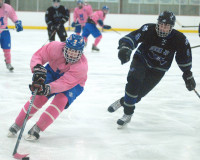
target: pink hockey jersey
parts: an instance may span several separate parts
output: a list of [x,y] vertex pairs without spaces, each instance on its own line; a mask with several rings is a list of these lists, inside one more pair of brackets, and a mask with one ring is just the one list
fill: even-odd
[[96,21],[100,20],[104,21],[105,17],[105,16],[102,10],[98,10],[100,11],[93,12],[93,13],[90,18],[95,22],[95,24],[99,23]]
[[5,29],[7,26],[8,22],[8,18],[10,18],[14,24],[18,19],[15,11],[14,9],[13,9],[11,5],[4,3],[0,9],[0,29]]
[[74,10],[73,17],[74,22],[78,22],[77,21],[81,24],[82,27],[85,26],[86,21],[87,23],[88,16],[90,16],[92,12],[92,8],[84,6],[82,7],[84,8],[79,9],[77,6]]
[[83,54],[80,60],[77,62],[73,64],[66,64],[66,60],[63,53],[63,49],[66,43],[62,42],[54,41],[49,43],[41,48],[35,53],[33,55],[30,64],[30,66],[33,73],[33,67],[37,65],[38,64],[44,65],[45,63],[49,63],[50,67],[55,71],[59,70],[61,75],[63,73],[65,74],[55,81],[50,83],[49,84],[51,88],[51,94],[54,93],[59,93],[70,89],[79,84],[83,87],[84,86],[87,79],[88,64],[86,58]]
[[85,4],[84,7],[86,11],[88,16],[90,17],[92,15],[93,11],[92,6],[88,4]]

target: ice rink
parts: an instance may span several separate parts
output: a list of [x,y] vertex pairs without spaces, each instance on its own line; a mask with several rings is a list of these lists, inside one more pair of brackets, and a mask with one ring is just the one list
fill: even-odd
[[[103,32],[103,38],[98,47],[102,50],[98,53],[91,52],[91,48],[94,40],[90,35],[88,44],[85,50],[85,54],[88,59],[89,68],[88,77],[84,91],[70,107],[61,114],[55,122],[40,135],[42,137],[36,142],[27,142],[22,138],[18,150],[19,153],[29,153],[30,160],[199,160],[200,154],[200,100],[194,92],[189,92],[186,88],[182,77],[182,73],[175,61],[170,69],[162,80],[141,102],[137,104],[135,112],[131,122],[127,127],[121,130],[117,129],[116,121],[123,115],[122,107],[114,113],[107,112],[108,106],[123,95],[126,82],[126,77],[129,68],[130,62],[122,66],[117,55],[118,40],[129,32],[121,32],[121,35],[114,32]],[[12,160],[12,154],[17,138],[7,138],[8,129],[13,123],[20,110],[29,98],[31,94],[27,85],[31,83],[32,75],[29,65],[32,54],[38,50],[48,39],[46,30],[26,30],[18,33],[11,29],[12,43],[12,63],[15,69],[12,74],[6,69],[2,49],[0,56],[0,156],[0,160]],[[196,90],[200,92],[200,47],[193,50],[193,66],[192,70],[197,84]],[[27,124],[23,136],[24,137],[28,131],[36,122],[41,114],[47,108],[48,102]],[[200,45],[200,40],[197,33],[186,33],[191,46]],[[69,35],[74,32],[68,32]]]

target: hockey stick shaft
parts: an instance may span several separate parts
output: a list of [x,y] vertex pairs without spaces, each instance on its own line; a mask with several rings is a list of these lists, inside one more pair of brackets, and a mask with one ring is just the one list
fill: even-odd
[[111,30],[120,35],[121,35],[121,33],[117,31],[112,28],[111,29]]
[[33,93],[32,98],[30,102],[30,104],[28,108],[28,110],[25,117],[23,124],[18,137],[15,147],[13,153],[13,157],[17,152],[17,151],[20,141],[22,137],[23,131],[24,133],[25,126],[27,122],[29,115],[30,112],[33,105],[34,99],[35,101],[36,94],[38,90],[39,89],[35,89],[35,91]]
[[198,26],[181,26],[184,28],[196,27],[200,27]]
[[44,43],[42,47],[51,39],[54,34],[55,34],[56,30],[54,30],[47,41]]
[[12,30],[16,30],[13,28],[10,29],[6,28],[4,29],[0,29],[0,31],[5,31]]
[[200,98],[200,96],[198,92],[194,89],[194,91],[199,98]]
[[191,47],[191,48],[195,48],[200,47],[200,45],[195,46]]

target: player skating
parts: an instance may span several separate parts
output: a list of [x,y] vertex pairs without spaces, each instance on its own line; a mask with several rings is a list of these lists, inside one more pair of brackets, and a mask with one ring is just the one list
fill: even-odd
[[68,20],[69,18],[69,10],[62,5],[60,5],[60,0],[53,0],[52,6],[48,8],[45,15],[45,19],[47,26],[48,34],[50,43],[51,41],[55,41],[55,37],[56,33],[57,33],[60,39],[60,41],[65,42],[66,40],[67,34],[64,25]]
[[75,33],[79,35],[80,35],[81,31],[85,25],[89,16],[91,16],[91,15],[93,11],[91,7],[89,6],[91,5],[84,5],[84,4],[83,0],[78,0],[77,2],[77,6],[74,10],[73,16],[73,20],[72,27],[75,27]]
[[[33,92],[38,87],[38,91],[34,101],[33,106],[30,113],[29,119],[47,102],[50,97],[55,96],[51,103],[48,107],[40,117],[36,124],[28,131],[28,137],[25,138],[28,140],[34,140],[39,139],[40,135],[39,134],[40,131],[44,131],[61,113],[63,110],[68,108],[71,104],[82,92],[84,88],[85,83],[87,79],[87,75],[88,67],[87,60],[83,53],[84,44],[84,40],[80,35],[72,34],[65,43],[61,42],[53,41],[39,49],[32,57],[30,65],[31,69],[33,73],[33,82],[30,88]],[[8,136],[10,137],[16,134],[21,128],[29,106],[30,102],[28,101],[24,106],[19,114],[16,119],[14,124],[9,128],[9,132]],[[45,67],[42,65],[48,63]]]
[[174,56],[179,67],[183,73],[183,78],[185,82],[187,88],[190,92],[195,89],[196,84],[191,71],[192,65],[192,57],[191,48],[186,36],[182,33],[174,29],[173,28],[175,24],[175,16],[172,12],[168,11],[164,11],[159,15],[157,24],[145,24],[139,29],[130,33],[119,40],[119,48],[118,56],[122,64],[129,62],[132,51],[141,43],[135,52],[131,63],[129,72],[127,76],[127,83],[125,89],[125,95],[120,99],[113,103],[108,109],[109,112],[113,112],[122,106],[124,107],[124,114],[122,118],[118,119],[117,124],[122,127],[131,121],[132,116],[134,112],[135,106],[141,99],[143,97],[157,85],[168,70],[172,63]]
[[8,4],[4,3],[4,0],[0,0],[0,40],[1,48],[3,49],[5,60],[6,66],[9,71],[13,71],[14,69],[14,68],[11,64],[11,38],[10,33],[7,27],[8,22],[8,18],[10,18],[11,19],[14,24],[15,22],[16,31],[18,32],[23,30],[22,24],[21,20],[18,20],[18,18],[14,9]]
[[105,29],[111,29],[111,26],[107,25],[103,25],[105,24],[103,22],[109,10],[108,6],[103,6],[101,10],[94,12],[93,13],[88,20],[83,30],[82,37],[83,35],[86,44],[87,44],[88,38],[88,37],[91,33],[92,35],[95,39],[95,41],[93,45],[92,46],[92,50],[95,51],[100,51],[100,50],[97,46],[100,41],[102,37],[102,35],[98,28],[97,29],[97,24],[98,24]]

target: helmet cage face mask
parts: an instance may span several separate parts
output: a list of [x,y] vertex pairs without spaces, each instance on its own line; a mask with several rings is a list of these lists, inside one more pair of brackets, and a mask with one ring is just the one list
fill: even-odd
[[[173,28],[173,26],[172,25],[159,22],[156,24],[156,31],[158,36],[161,37],[167,37],[171,32]],[[161,28],[170,28],[168,29],[159,29]]]
[[83,51],[79,50],[72,49],[66,46],[64,48],[64,56],[66,60],[66,62],[71,64],[75,63],[80,60],[83,53]]
[[[167,37],[171,32],[172,31],[175,24],[176,18],[174,14],[172,14],[174,13],[169,11],[165,11],[163,12],[159,15],[158,20],[156,27],[156,31],[158,36],[161,37]],[[170,29],[165,29],[168,28]]]

